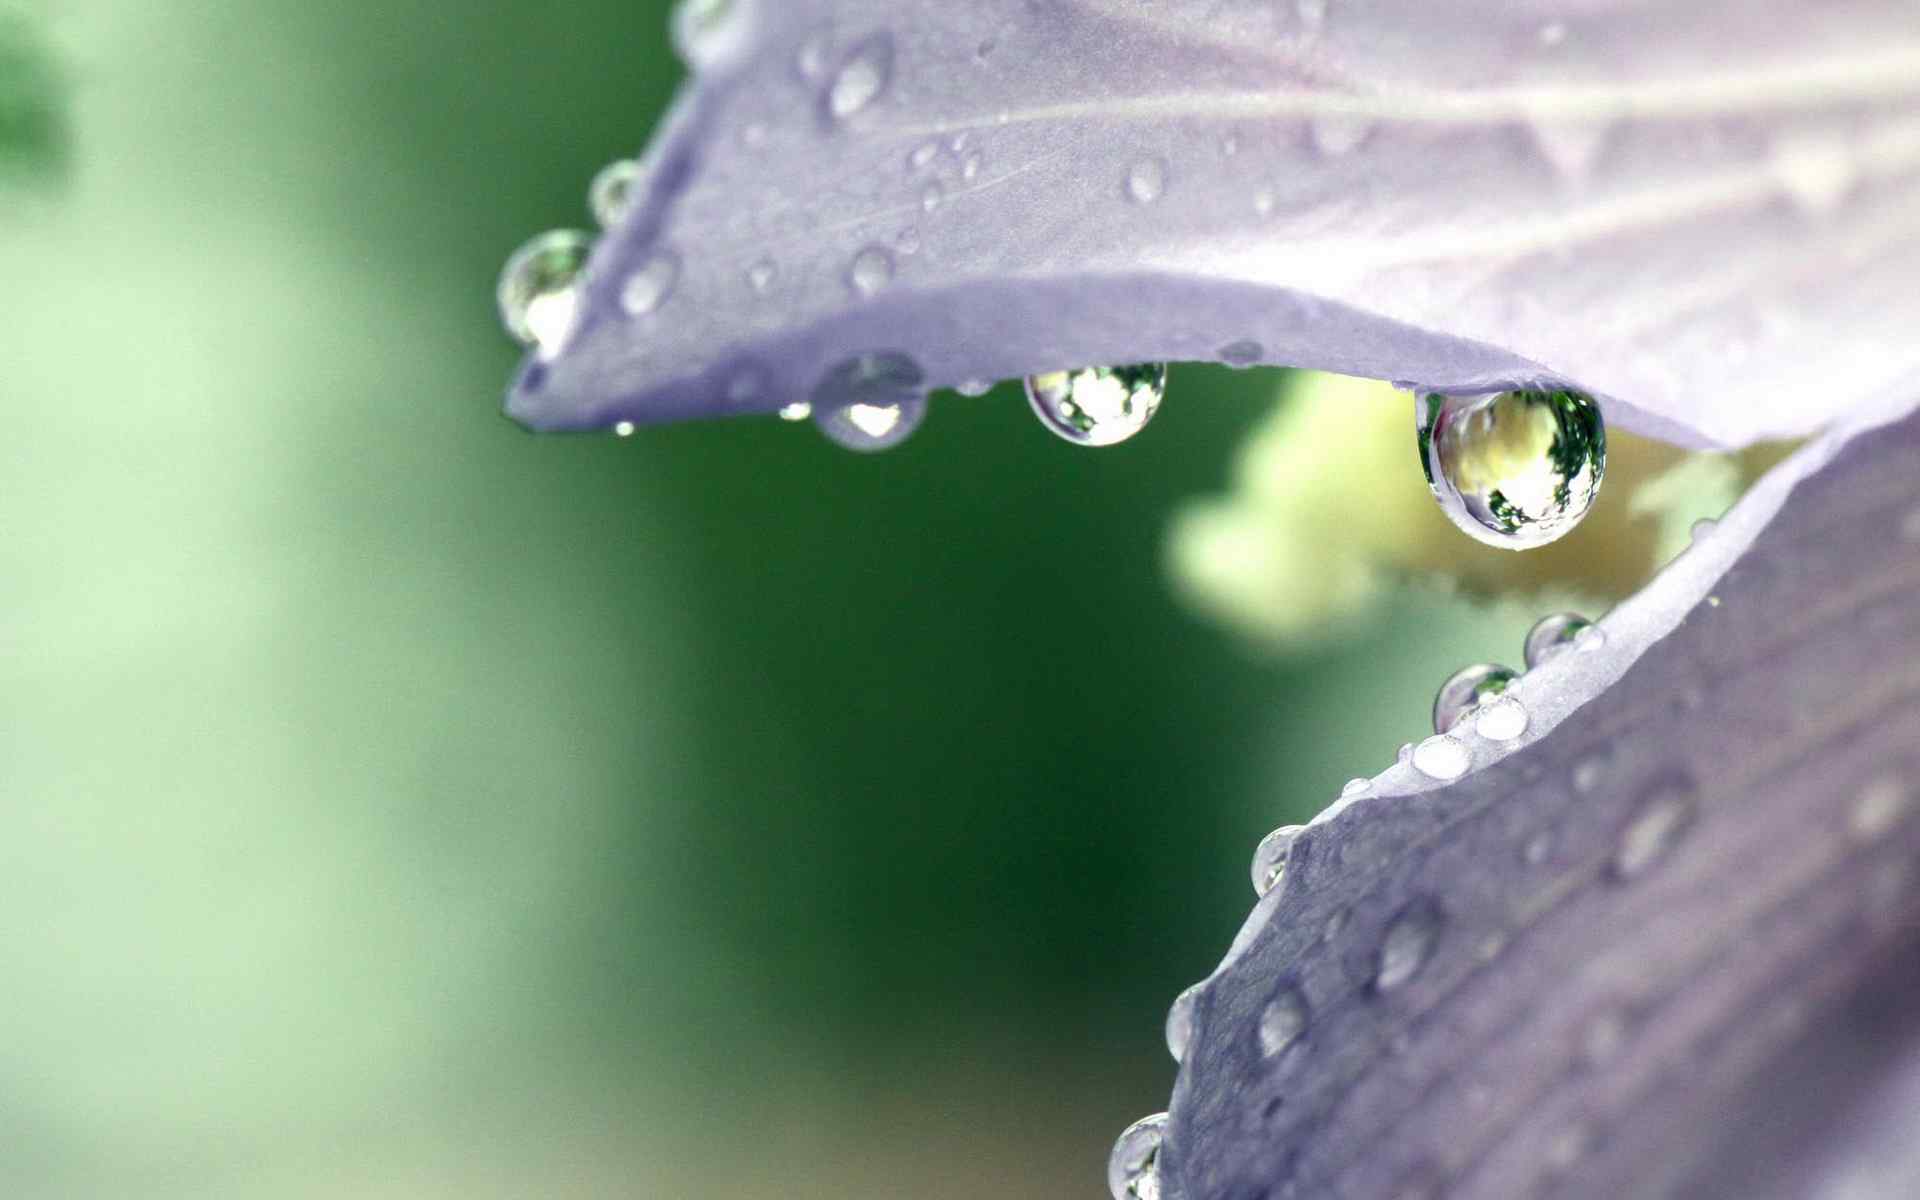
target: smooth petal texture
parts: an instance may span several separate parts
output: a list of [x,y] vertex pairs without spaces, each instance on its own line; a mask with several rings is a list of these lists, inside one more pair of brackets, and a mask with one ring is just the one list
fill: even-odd
[[[1906,1100],[1920,1090],[1920,1019],[1910,1001],[1920,961],[1920,415],[1821,439],[1776,470],[1647,590],[1607,616],[1601,647],[1568,653],[1527,674],[1511,691],[1533,717],[1526,737],[1506,747],[1465,735],[1476,769],[1449,787],[1399,765],[1318,819],[1293,845],[1282,885],[1259,904],[1220,969],[1200,988],[1162,1160],[1167,1195],[1185,1200],[1585,1197],[1896,1197],[1920,1193]],[[1293,1037],[1276,1047],[1274,1006]]]
[[[1920,16],[1911,0],[1707,0],[1701,3],[1366,0],[731,0],[679,21],[696,76],[650,146],[643,201],[596,255],[585,314],[564,349],[519,376],[508,409],[533,428],[565,429],[770,410],[808,397],[836,366],[867,352],[911,356],[931,387],[1093,363],[1206,359],[1297,365],[1465,391],[1551,378],[1600,394],[1616,424],[1676,440],[1732,444],[1811,431],[1859,405],[1895,397],[1920,362]],[[676,266],[673,291],[635,316],[620,304],[627,282],[665,257]]]

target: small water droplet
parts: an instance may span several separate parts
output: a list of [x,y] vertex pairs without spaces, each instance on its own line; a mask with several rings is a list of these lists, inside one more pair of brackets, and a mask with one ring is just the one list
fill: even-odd
[[1264,358],[1265,350],[1260,342],[1249,339],[1244,339],[1232,342],[1220,348],[1216,353],[1221,362],[1237,368],[1244,368],[1258,363]]
[[976,151],[966,155],[961,165],[961,176],[963,180],[970,181],[975,179],[979,174],[982,164],[982,155]]
[[1573,648],[1582,634],[1592,628],[1591,623],[1578,614],[1568,612],[1549,615],[1535,624],[1526,636],[1524,646],[1525,663],[1529,669],[1537,668]]
[[555,231],[533,238],[509,259],[497,284],[497,305],[505,328],[519,343],[535,348],[543,358],[557,353],[571,332],[577,315],[582,277],[592,248],[590,236],[574,231]]
[[1839,137],[1815,134],[1782,136],[1773,146],[1770,165],[1776,183],[1798,207],[1809,214],[1823,215],[1837,207],[1853,189],[1857,181],[1858,168],[1851,150]]
[[741,0],[681,0],[673,12],[670,28],[674,45],[684,61],[695,68],[709,68],[734,59],[744,50],[748,35],[747,22],[740,18],[740,10],[745,6]]
[[1603,780],[1606,764],[1604,755],[1596,753],[1583,758],[1575,766],[1572,773],[1571,781],[1576,792],[1583,794],[1591,793]]
[[909,226],[901,231],[896,237],[895,246],[902,255],[910,256],[917,253],[922,245],[920,233],[917,227]]
[[1515,697],[1503,696],[1480,705],[1474,723],[1475,732],[1490,741],[1505,742],[1516,740],[1524,734],[1529,725],[1530,717],[1524,705]]
[[1457,527],[1483,543],[1509,549],[1531,548],[1557,540],[1581,523],[1598,495],[1605,469],[1606,435],[1599,407],[1587,396],[1566,390],[1510,391],[1478,396],[1423,395],[1416,403],[1416,433],[1423,469],[1440,506]]
[[1166,391],[1168,368],[1163,362],[1112,367],[1091,367],[1068,371],[1057,371],[1026,377],[1025,385],[1030,404],[1043,425],[1066,440],[1084,446],[1108,446],[1124,441],[1140,432],[1158,411]]
[[1253,199],[1253,209],[1257,215],[1264,218],[1270,216],[1275,209],[1276,199],[1272,192],[1263,190],[1257,193]]
[[1541,45],[1550,47],[1562,44],[1566,39],[1568,32],[1568,28],[1565,23],[1555,21],[1542,25],[1539,30],[1538,37]]
[[1372,790],[1372,783],[1368,778],[1356,777],[1348,781],[1341,789],[1341,796],[1349,798],[1367,794]]
[[778,415],[781,420],[789,422],[799,422],[807,420],[812,415],[812,405],[803,401],[787,403],[778,410]]
[[1693,522],[1690,528],[1690,538],[1693,543],[1700,543],[1709,539],[1717,529],[1718,523],[1714,518],[1702,518]]
[[795,70],[806,81],[819,81],[827,71],[827,62],[831,47],[831,31],[823,28],[812,33],[799,46],[795,58]]
[[1689,779],[1673,776],[1656,781],[1621,835],[1612,860],[1613,871],[1621,880],[1640,876],[1667,855],[1691,824],[1696,812],[1696,790]]
[[1305,998],[1296,987],[1287,984],[1263,1008],[1258,1026],[1258,1035],[1262,1055],[1269,1059],[1275,1058],[1294,1045],[1307,1028],[1309,1013]]
[[728,381],[725,395],[728,402],[736,408],[741,408],[751,403],[759,397],[766,382],[760,368],[750,365],[736,371]]
[[1142,1119],[1126,1129],[1116,1141],[1108,1162],[1108,1182],[1113,1200],[1160,1200],[1161,1192],[1158,1169],[1158,1153],[1165,1135],[1168,1114],[1160,1113]]
[[1194,984],[1179,993],[1170,1008],[1165,1024],[1165,1037],[1170,1054],[1176,1063],[1183,1062],[1193,1034],[1194,1016],[1198,995],[1204,984]]
[[1415,748],[1412,742],[1406,742],[1401,745],[1396,754],[1396,759],[1399,764],[1404,765],[1411,764]]
[[1889,774],[1876,777],[1865,785],[1856,797],[1850,813],[1849,828],[1854,837],[1862,842],[1875,840],[1892,830],[1907,814],[1912,804],[1913,794],[1908,785],[1898,776]]
[[943,188],[939,183],[933,182],[926,185],[922,192],[920,203],[923,212],[932,213],[941,203],[943,196]]
[[1561,176],[1571,181],[1582,180],[1591,174],[1610,138],[1613,127],[1611,123],[1603,120],[1553,116],[1536,119],[1529,127],[1534,141],[1543,156]]
[[1537,866],[1545,862],[1551,852],[1552,838],[1548,832],[1542,831],[1536,833],[1526,841],[1522,850],[1522,860],[1526,865]]
[[634,271],[622,288],[620,305],[631,316],[643,316],[655,312],[671,295],[679,277],[679,260],[669,252],[659,251],[650,255],[642,265]]
[[882,247],[870,246],[858,252],[851,265],[848,275],[849,286],[861,297],[870,297],[885,287],[892,281],[894,273],[894,261],[891,254]]
[[879,33],[865,38],[854,46],[835,73],[823,97],[823,111],[830,122],[843,122],[866,110],[884,93],[891,79],[894,59],[894,45],[891,35]]
[[1265,836],[1257,846],[1252,862],[1251,876],[1256,896],[1264,897],[1273,889],[1283,875],[1292,845],[1305,827],[1297,825],[1289,825],[1276,829]]
[[1460,778],[1471,768],[1471,752],[1466,743],[1452,736],[1441,734],[1425,739],[1412,752],[1411,761],[1413,768],[1435,780],[1448,781]]
[[824,435],[842,446],[865,453],[892,448],[913,433],[924,419],[927,407],[924,388],[924,373],[914,360],[898,353],[866,354],[844,361],[826,373],[812,393],[813,420]]
[[962,381],[954,387],[957,393],[965,397],[974,398],[982,397],[989,393],[994,385],[992,381],[983,379],[971,379]]
[[1468,666],[1458,671],[1444,682],[1438,692],[1431,712],[1436,733],[1448,733],[1485,703],[1505,693],[1518,677],[1512,669],[1497,664],[1483,663]]
[[1388,926],[1379,952],[1374,981],[1377,990],[1384,992],[1399,988],[1413,978],[1428,960],[1439,932],[1439,915],[1430,904],[1416,903],[1397,916]]
[[1309,134],[1315,148],[1328,157],[1342,156],[1358,148],[1371,134],[1374,127],[1372,122],[1366,118],[1354,115],[1340,114],[1317,117],[1309,123]]
[[613,428],[615,435],[621,438],[631,437],[636,429],[634,422],[622,420],[616,423]]
[[953,154],[958,155],[962,153],[970,143],[970,136],[968,132],[963,130],[956,133],[949,139],[948,148]]
[[918,146],[909,154],[909,168],[916,171],[927,169],[939,152],[938,142],[928,141]]
[[747,270],[746,277],[750,287],[758,295],[764,296],[768,293],[777,278],[778,272],[777,266],[772,260],[763,258],[750,265]]
[[1125,193],[1133,202],[1144,205],[1156,202],[1164,194],[1167,178],[1166,162],[1158,158],[1149,158],[1138,161],[1129,169],[1125,181]]
[[612,229],[621,223],[630,211],[637,194],[641,171],[639,164],[633,160],[619,160],[602,169],[595,177],[589,188],[589,209],[602,229]]
[[1222,155],[1229,158],[1234,157],[1238,154],[1240,147],[1240,141],[1238,135],[1229,133],[1222,138],[1220,147]]

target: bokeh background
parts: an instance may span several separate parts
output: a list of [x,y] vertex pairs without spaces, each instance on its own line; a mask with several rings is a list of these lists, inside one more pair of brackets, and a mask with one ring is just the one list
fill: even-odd
[[[1126,447],[1087,453],[1042,434],[1015,389],[939,402],[921,435],[893,454],[860,458],[774,420],[648,430],[632,438],[532,438],[497,415],[516,351],[500,334],[491,288],[505,254],[539,228],[585,223],[583,189],[597,166],[639,148],[682,74],[667,44],[665,1],[335,0],[0,0],[0,387],[11,433],[0,445],[0,1193],[10,1197],[1098,1197],[1112,1136],[1165,1102],[1174,1072],[1161,1036],[1170,998],[1214,966],[1252,903],[1246,863],[1264,831],[1308,816],[1425,730],[1434,687],[1464,661],[1513,658],[1543,591],[1630,587],[1631,563],[1602,579],[1447,570],[1479,551],[1438,524],[1360,538],[1345,522],[1419,486],[1408,414],[1371,393],[1313,418],[1287,375],[1183,366],[1155,427]],[[1375,549],[1385,566],[1331,595],[1324,574],[1269,551],[1273,540]],[[1559,561],[1590,566],[1618,539],[1601,528]],[[1648,517],[1613,494],[1615,531]]]

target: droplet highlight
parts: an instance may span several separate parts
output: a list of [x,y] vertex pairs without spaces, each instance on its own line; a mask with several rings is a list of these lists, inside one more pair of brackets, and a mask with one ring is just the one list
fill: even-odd
[[824,435],[844,447],[861,452],[874,452],[891,448],[908,438],[924,420],[927,408],[923,371],[913,359],[897,353],[876,353],[848,359],[826,373],[812,393],[812,419]]
[[1166,391],[1168,368],[1163,362],[1111,367],[1093,367],[1028,376],[1024,383],[1031,407],[1044,426],[1071,443],[1088,446],[1108,446],[1127,440],[1142,431],[1158,411]]
[[1158,1168],[1158,1154],[1164,1138],[1168,1117],[1164,1112],[1143,1119],[1126,1128],[1117,1140],[1110,1155],[1108,1166],[1108,1181],[1112,1200],[1160,1200],[1161,1192]]
[[1410,760],[1414,769],[1431,778],[1441,781],[1455,780],[1466,774],[1472,763],[1471,752],[1466,743],[1453,736],[1441,734],[1426,739],[1413,749]]
[[592,238],[577,231],[553,231],[532,239],[509,259],[498,282],[496,297],[500,314],[507,332],[522,344],[536,349],[544,358],[556,354],[570,334],[576,320],[582,279],[592,247]]
[[1508,549],[1524,549],[1546,544],[1570,533],[1589,512],[1601,486],[1605,468],[1606,436],[1600,409],[1591,398],[1567,390],[1512,390],[1481,396],[1422,395],[1416,402],[1417,446],[1429,484],[1442,509],[1458,528],[1485,544]]
[[1481,704],[1474,719],[1474,730],[1480,736],[1494,742],[1509,742],[1519,739],[1526,731],[1530,722],[1530,715],[1525,707],[1515,696],[1503,696]]

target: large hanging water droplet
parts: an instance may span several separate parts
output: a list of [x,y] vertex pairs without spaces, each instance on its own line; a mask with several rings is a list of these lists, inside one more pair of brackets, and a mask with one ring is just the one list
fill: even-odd
[[1257,847],[1252,861],[1251,876],[1256,896],[1265,897],[1282,877],[1292,845],[1305,827],[1297,825],[1290,825],[1276,829],[1264,837]]
[[1122,442],[1140,432],[1158,411],[1166,390],[1168,370],[1164,362],[1112,367],[1092,367],[1069,371],[1058,371],[1027,377],[1025,384],[1030,404],[1044,425],[1063,438],[1078,445],[1105,446]]
[[1203,984],[1194,984],[1181,992],[1171,1005],[1165,1025],[1165,1033],[1168,1049],[1175,1062],[1183,1062],[1192,1037],[1194,1022],[1194,1014],[1198,996]]
[[903,354],[866,354],[844,362],[827,372],[812,394],[813,419],[824,435],[841,445],[863,453],[889,449],[909,437],[924,419],[927,407],[923,372],[917,363]]
[[577,231],[554,231],[536,237],[515,253],[506,264],[497,286],[497,302],[504,326],[513,338],[547,356],[557,353],[571,331],[577,316],[582,276],[592,248],[591,237]]
[[1462,669],[1446,680],[1438,691],[1432,712],[1434,727],[1437,733],[1447,733],[1482,705],[1505,693],[1518,677],[1512,669],[1496,664],[1475,664]]
[[1592,627],[1591,622],[1576,613],[1559,613],[1545,617],[1535,624],[1526,636],[1524,646],[1525,663],[1529,669],[1537,668],[1575,647]]
[[619,160],[602,169],[594,178],[589,188],[589,208],[601,229],[612,229],[620,224],[631,210],[641,175],[641,168],[635,160]]
[[1308,1009],[1304,998],[1296,987],[1288,985],[1283,987],[1263,1009],[1258,1026],[1258,1034],[1262,1055],[1268,1058],[1277,1057],[1295,1043],[1308,1025]]
[[1141,1119],[1127,1128],[1117,1140],[1109,1158],[1108,1181],[1113,1200],[1159,1200],[1161,1193],[1158,1168],[1158,1154],[1164,1138],[1168,1117],[1164,1112]]
[[1514,390],[1479,396],[1424,395],[1415,402],[1418,446],[1426,476],[1444,512],[1462,531],[1487,544],[1509,549],[1535,548],[1566,535],[1584,518],[1597,496],[1605,470],[1606,438],[1600,407],[1583,394],[1562,390]]
[[1386,930],[1379,953],[1374,980],[1375,988],[1384,992],[1401,987],[1415,976],[1428,959],[1438,936],[1440,920],[1437,911],[1427,904],[1415,904],[1393,919]]
[[823,113],[829,122],[842,122],[865,110],[884,93],[890,81],[893,68],[894,44],[890,34],[880,33],[869,36],[854,46],[835,73],[822,98]]

